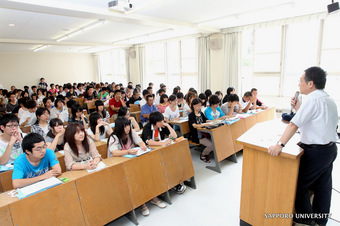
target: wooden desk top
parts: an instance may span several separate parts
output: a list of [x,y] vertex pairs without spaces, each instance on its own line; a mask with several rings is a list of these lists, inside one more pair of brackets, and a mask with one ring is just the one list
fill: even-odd
[[[281,119],[272,120],[260,123],[257,124],[245,133],[236,140],[241,144],[245,146],[250,146],[255,149],[261,151],[268,152],[269,147],[276,144],[281,137],[286,128],[287,124],[281,121]],[[300,140],[299,134],[295,134],[286,145],[282,150],[280,156],[285,158],[296,159],[302,155],[303,151],[297,144]]]

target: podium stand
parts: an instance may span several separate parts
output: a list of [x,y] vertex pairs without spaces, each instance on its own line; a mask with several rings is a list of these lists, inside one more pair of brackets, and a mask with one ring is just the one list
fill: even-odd
[[268,147],[275,144],[281,137],[287,125],[278,119],[257,124],[236,140],[243,145],[243,160],[242,183],[240,213],[240,225],[268,226],[281,225],[279,226],[292,225],[292,219],[293,215],[300,159],[303,151],[300,147],[296,145],[299,141],[299,135],[295,134],[292,139],[288,142],[280,155],[275,157],[268,154]]

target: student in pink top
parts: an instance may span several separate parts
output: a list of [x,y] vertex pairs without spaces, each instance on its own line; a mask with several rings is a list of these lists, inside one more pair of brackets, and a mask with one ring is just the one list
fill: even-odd
[[157,108],[158,108],[158,111],[162,113],[164,113],[166,108],[171,104],[168,101],[168,96],[166,94],[162,94],[160,98],[160,103]]

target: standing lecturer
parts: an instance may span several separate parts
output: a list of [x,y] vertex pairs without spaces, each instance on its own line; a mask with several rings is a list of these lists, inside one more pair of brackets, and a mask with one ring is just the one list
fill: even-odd
[[[302,146],[305,153],[301,156],[297,187],[295,205],[296,214],[308,214],[306,218],[296,217],[302,215],[295,215],[294,221],[298,223],[302,223],[310,225],[317,223],[320,225],[325,225],[328,219],[327,217],[330,210],[330,206],[332,186],[332,173],[333,163],[337,155],[337,147],[335,142],[338,138],[336,130],[338,122],[338,114],[336,105],[334,101],[324,90],[326,82],[326,72],[322,69],[318,67],[312,67],[307,69],[300,79],[299,87],[301,94],[307,95],[302,104],[297,100],[296,104],[292,99],[292,104],[297,112],[287,127],[284,133],[276,145],[269,147],[268,151],[270,155],[275,156],[279,155],[285,145],[295,133],[299,127]],[[308,190],[312,188],[314,192],[314,201],[312,206],[310,202]]]

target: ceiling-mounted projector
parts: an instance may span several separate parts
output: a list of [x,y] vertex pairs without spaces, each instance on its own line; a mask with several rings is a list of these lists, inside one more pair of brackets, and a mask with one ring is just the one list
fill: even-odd
[[109,10],[121,12],[127,12],[133,9],[133,4],[129,1],[131,0],[116,0],[108,2],[108,4]]

